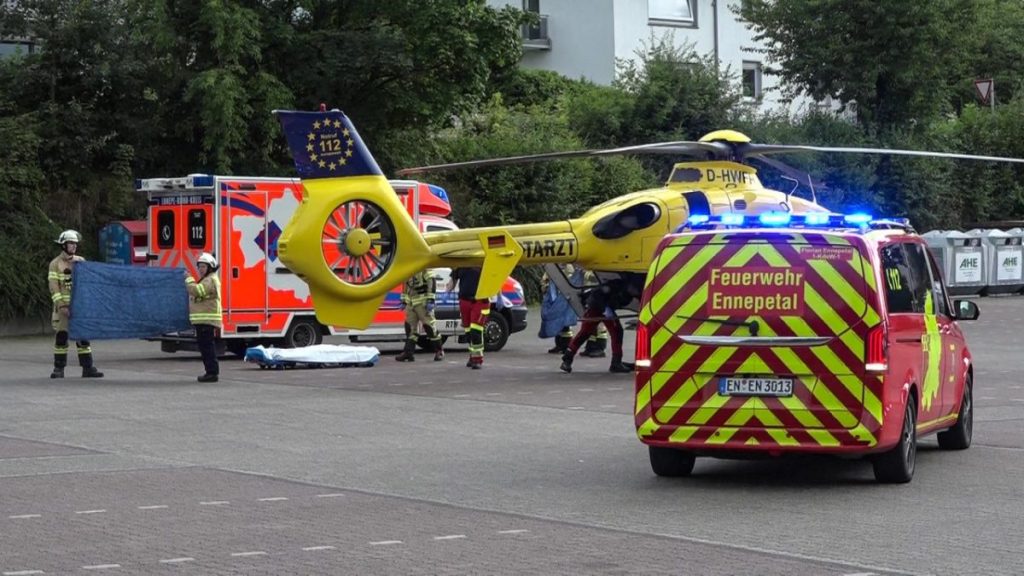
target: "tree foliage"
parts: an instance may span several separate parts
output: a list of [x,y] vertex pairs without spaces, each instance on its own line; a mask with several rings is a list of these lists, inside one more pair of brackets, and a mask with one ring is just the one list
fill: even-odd
[[947,109],[955,75],[962,75],[965,70],[964,54],[949,47],[967,45],[978,18],[979,3],[956,0],[928,0],[909,2],[898,0],[749,0],[736,9],[741,17],[752,25],[756,38],[765,45],[764,53],[775,65],[771,71],[779,75],[793,91],[802,90],[819,100],[833,95],[845,104],[856,103],[857,116],[865,125],[888,127],[923,121]]

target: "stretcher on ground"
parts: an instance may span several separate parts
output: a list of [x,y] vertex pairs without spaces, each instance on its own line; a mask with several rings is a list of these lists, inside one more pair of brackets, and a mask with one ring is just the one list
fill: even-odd
[[306,347],[285,349],[260,345],[247,348],[243,361],[257,363],[261,369],[317,368],[371,367],[379,363],[380,351],[374,346],[362,346],[321,344]]

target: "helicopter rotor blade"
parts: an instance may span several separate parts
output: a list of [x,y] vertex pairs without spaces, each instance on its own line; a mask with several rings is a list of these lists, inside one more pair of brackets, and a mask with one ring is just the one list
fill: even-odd
[[899,149],[846,147],[833,147],[797,145],[751,144],[744,144],[741,149],[744,155],[764,155],[805,152],[838,153],[889,155],[928,157],[1016,163],[1024,164],[1024,158],[1019,158],[940,152],[922,151]]
[[537,154],[432,165],[398,170],[395,175],[404,176],[463,168],[513,165],[571,158],[600,157],[623,155],[669,154],[674,155],[727,157],[732,154],[731,148],[724,143],[712,142],[671,141],[605,149],[595,149]]
[[824,182],[814,178],[811,174],[775,159],[766,157],[759,154],[755,154],[747,157],[748,159],[760,162],[775,169],[796,181],[801,185],[806,186],[810,186],[814,189],[823,189],[827,187]]

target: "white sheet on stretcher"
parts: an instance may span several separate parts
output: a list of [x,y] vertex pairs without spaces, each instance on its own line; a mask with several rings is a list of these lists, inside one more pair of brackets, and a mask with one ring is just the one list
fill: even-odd
[[[374,346],[360,346],[322,344],[298,348],[284,349],[272,347],[255,346],[248,350],[255,348],[268,360],[328,364],[347,364],[374,363],[379,359],[380,351]],[[246,361],[250,361],[250,354],[246,353]]]

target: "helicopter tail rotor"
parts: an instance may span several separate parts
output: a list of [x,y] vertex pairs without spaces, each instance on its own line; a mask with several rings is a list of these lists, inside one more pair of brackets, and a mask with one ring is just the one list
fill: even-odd
[[433,258],[415,223],[399,200],[349,119],[339,110],[315,112],[275,111],[282,125],[298,172],[305,188],[303,200],[278,240],[280,261],[309,284],[318,320],[322,323],[360,329],[369,325],[387,292],[418,271],[430,265]]

